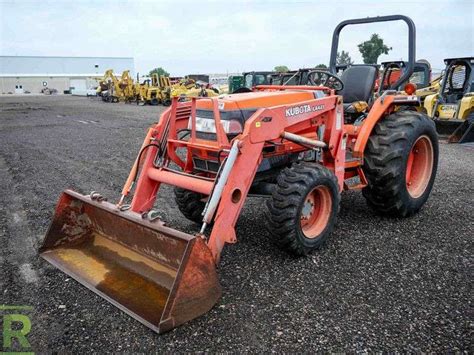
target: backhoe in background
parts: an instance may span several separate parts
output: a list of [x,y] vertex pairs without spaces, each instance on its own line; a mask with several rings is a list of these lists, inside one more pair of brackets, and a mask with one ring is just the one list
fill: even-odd
[[108,102],[119,102],[120,97],[121,93],[121,89],[119,85],[119,80],[114,74],[112,69],[107,69],[102,79],[99,80],[99,85],[97,89],[97,95],[101,97],[103,101]]
[[209,88],[209,84],[204,82],[197,81],[188,78],[182,80],[178,83],[171,86],[170,93],[170,98],[177,98],[181,101],[185,101],[197,97],[213,97],[218,95],[217,89],[213,89]]
[[137,97],[138,93],[136,89],[135,83],[133,79],[130,74],[130,70],[125,70],[122,74],[118,84],[120,91],[118,92],[119,96],[119,100],[123,101],[126,103],[136,102]]
[[120,101],[131,102],[136,101],[137,93],[134,82],[133,78],[131,78],[129,70],[124,70],[120,78],[117,78],[112,69],[108,69],[105,73],[103,77],[99,82],[97,93],[105,102],[116,103]]
[[137,104],[145,105],[146,104],[155,106],[162,102],[162,94],[161,89],[159,85],[159,78],[158,74],[154,73],[150,77],[146,78],[142,83],[139,82],[139,78],[137,74],[136,90],[137,96]]
[[[352,106],[371,100],[378,75],[375,66],[350,66],[340,78],[333,72],[327,73],[326,86],[258,85],[251,92],[214,97],[194,98],[181,103],[176,96],[168,108],[148,131],[117,202],[112,203],[95,191],[86,196],[67,189],[61,195],[50,227],[40,249],[42,257],[87,287],[158,333],[165,332],[208,311],[219,299],[221,292],[216,269],[225,245],[237,242],[238,234],[235,227],[245,201],[253,193],[267,196],[264,213],[270,236],[279,247],[295,255],[305,255],[318,249],[327,241],[335,227],[342,191],[361,190],[368,204],[376,213],[397,218],[411,216],[420,210],[429,197],[436,174],[438,159],[438,142],[434,122],[423,113],[398,108],[419,105],[417,98],[390,89],[370,103],[370,108],[366,113],[353,114]],[[415,53],[415,26],[409,17],[398,15],[344,21],[335,28],[331,56],[331,69],[335,68],[339,34],[344,27],[375,22],[404,21],[409,27],[409,55],[407,68],[393,87],[406,81],[413,72]],[[162,184],[173,186],[176,205],[185,217],[196,223],[195,233],[184,233],[159,218],[160,198],[170,198],[161,191]]]

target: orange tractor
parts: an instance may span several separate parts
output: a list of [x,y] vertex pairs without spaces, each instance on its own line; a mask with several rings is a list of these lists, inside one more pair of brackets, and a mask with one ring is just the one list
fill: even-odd
[[[370,111],[355,118],[350,100],[361,101],[371,98],[377,76],[373,66],[351,66],[344,73],[344,80],[329,72],[327,83],[338,87],[316,86],[259,86],[252,92],[212,98],[193,98],[188,102],[173,101],[158,123],[150,128],[136,159],[118,202],[112,204],[95,191],[87,196],[66,189],[61,196],[51,225],[40,251],[42,257],[156,332],[165,332],[208,311],[218,300],[221,294],[216,268],[225,244],[237,242],[236,224],[247,197],[253,193],[268,195],[266,216],[269,231],[277,244],[291,253],[304,255],[320,247],[328,238],[334,228],[342,191],[359,188],[375,212],[395,217],[404,217],[416,213],[428,199],[436,174],[438,158],[438,142],[433,120],[409,108],[418,104],[417,98],[389,90],[371,104]],[[176,204],[185,217],[201,225],[194,234],[184,233],[173,228],[160,219],[158,198],[162,183],[174,186]],[[344,21],[336,28],[330,66],[334,69],[339,31],[345,26],[359,23],[404,20],[414,37],[414,24],[404,15]],[[410,39],[409,66],[400,79],[410,76],[415,57],[414,39]],[[362,84],[359,80],[361,73],[371,75]]]

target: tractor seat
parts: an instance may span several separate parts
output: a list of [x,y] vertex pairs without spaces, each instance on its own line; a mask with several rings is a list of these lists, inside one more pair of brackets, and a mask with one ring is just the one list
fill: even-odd
[[341,81],[343,82],[344,86],[343,90],[338,93],[343,96],[344,108],[345,111],[352,111],[352,107],[353,103],[362,101],[368,103],[371,99],[378,74],[378,70],[376,66],[372,65],[352,65],[343,72],[341,76]]

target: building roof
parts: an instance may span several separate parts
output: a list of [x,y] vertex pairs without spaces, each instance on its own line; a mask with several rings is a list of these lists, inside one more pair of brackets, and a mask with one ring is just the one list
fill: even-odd
[[80,76],[101,75],[108,69],[113,69],[115,73],[121,73],[125,70],[130,70],[132,75],[134,75],[134,57],[76,57],[54,56],[0,56],[0,76]]
[[51,58],[78,58],[85,59],[83,58],[90,59],[131,59],[135,59],[132,57],[118,57],[98,56],[18,56],[14,56],[0,55],[0,58]]

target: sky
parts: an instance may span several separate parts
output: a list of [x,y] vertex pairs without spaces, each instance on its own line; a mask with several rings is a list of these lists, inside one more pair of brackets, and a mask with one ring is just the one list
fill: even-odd
[[[474,0],[443,0],[351,1],[347,0],[319,1],[208,1],[204,0],[186,1],[117,1],[98,0],[54,1],[48,0],[12,1],[0,0],[0,55],[83,56],[104,56],[133,57],[135,61],[135,72],[143,73],[160,66],[175,76],[193,73],[234,73],[253,70],[271,70],[277,65],[287,65],[291,70],[329,62],[332,33],[337,24],[345,19],[396,14],[407,15],[414,20],[417,31],[417,59],[427,59],[434,69],[442,70],[444,57],[474,56]],[[356,45],[368,39],[372,33],[378,33],[392,50],[378,61],[407,59],[408,30],[403,22],[345,27],[341,34],[339,49],[348,51],[355,63],[363,63]]]

